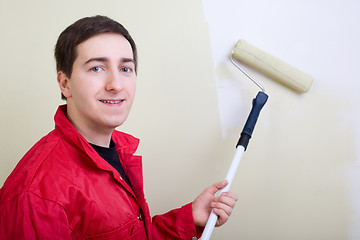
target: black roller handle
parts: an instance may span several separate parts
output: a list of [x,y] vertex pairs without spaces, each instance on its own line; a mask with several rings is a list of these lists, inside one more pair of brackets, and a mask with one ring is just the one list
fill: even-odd
[[267,101],[268,97],[268,95],[261,91],[257,94],[256,98],[253,99],[252,104],[252,108],[242,132],[239,140],[236,146],[237,147],[240,145],[244,147],[245,151],[246,151],[249,141],[252,136],[253,131],[255,127],[257,120],[261,110]]

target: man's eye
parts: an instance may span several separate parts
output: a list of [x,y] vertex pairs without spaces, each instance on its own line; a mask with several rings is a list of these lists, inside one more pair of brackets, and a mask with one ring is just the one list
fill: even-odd
[[102,70],[101,67],[96,66],[96,67],[91,68],[91,71],[96,72],[100,72]]
[[120,70],[127,73],[131,72],[131,69],[127,67],[124,67]]

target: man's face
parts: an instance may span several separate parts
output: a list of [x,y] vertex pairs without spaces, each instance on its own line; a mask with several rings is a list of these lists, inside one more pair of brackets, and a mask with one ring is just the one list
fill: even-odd
[[116,127],[124,123],[129,113],[134,98],[136,86],[136,75],[134,67],[132,47],[129,42],[120,34],[108,33],[104,33],[90,38],[77,46],[77,56],[73,64],[73,69],[71,77],[66,80],[62,87],[61,79],[62,73],[58,73],[58,79],[63,93],[67,99],[68,118],[76,128],[81,131],[95,131],[100,133],[102,131],[112,132]]

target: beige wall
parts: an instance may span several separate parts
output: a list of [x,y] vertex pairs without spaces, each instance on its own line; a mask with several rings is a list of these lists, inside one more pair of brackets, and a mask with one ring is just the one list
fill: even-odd
[[[275,55],[294,64],[314,77],[314,84],[310,92],[304,95],[298,95],[254,72],[254,76],[262,80],[270,97],[261,115],[248,150],[244,155],[232,187],[240,199],[229,222],[213,232],[214,239],[312,239],[360,239],[360,202],[358,182],[360,177],[358,159],[359,128],[356,122],[360,119],[356,101],[360,100],[355,90],[359,85],[356,81],[359,51],[354,42],[360,38],[355,22],[360,22],[353,9],[360,5],[350,0],[339,12],[336,5],[329,6],[338,16],[313,26],[308,22],[331,17],[317,4],[304,3],[299,14],[314,7],[304,18],[308,24],[303,29],[289,20],[301,20],[301,16],[285,15],[281,1],[275,1],[272,7],[281,7],[277,15],[254,5],[267,1],[256,1],[252,4],[234,1],[223,1],[216,14],[206,9],[216,1],[187,0],[183,1],[123,1],[117,0],[91,1],[0,0],[1,57],[0,61],[1,93],[0,186],[24,153],[41,137],[53,128],[53,115],[58,105],[62,103],[57,85],[53,48],[60,31],[79,18],[97,14],[107,15],[124,24],[133,36],[139,47],[139,66],[137,95],[133,110],[127,122],[120,129],[142,139],[138,153],[144,156],[145,189],[151,212],[155,214],[164,212],[193,200],[206,186],[224,177],[234,151],[234,146],[249,110],[249,105],[257,90],[217,52],[213,45],[225,37],[236,43],[238,38],[244,38]],[[235,101],[224,107],[220,92],[232,93],[228,87],[239,91],[239,104]],[[225,10],[233,9],[232,4],[243,11],[234,21],[230,22]],[[273,26],[273,35],[260,24],[249,20],[255,16],[263,16],[260,22]],[[290,19],[282,25],[271,24],[279,13]],[[281,36],[297,35],[299,40],[295,50],[290,39]],[[335,44],[345,43],[347,38],[352,39],[347,46]],[[337,25],[337,19],[345,19]],[[226,111],[235,115],[223,115]],[[229,48],[222,51],[228,55]],[[217,22],[222,25],[214,28]],[[316,38],[311,34],[317,31]]]

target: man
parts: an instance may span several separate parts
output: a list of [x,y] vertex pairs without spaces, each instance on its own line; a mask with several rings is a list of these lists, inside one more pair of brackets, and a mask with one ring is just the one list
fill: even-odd
[[137,59],[136,45],[126,29],[118,23],[106,17],[97,16],[78,20],[62,32],[58,39],[55,50],[58,74],[57,78],[63,98],[67,101],[66,105],[60,106],[55,116],[55,129],[44,137],[29,150],[7,179],[0,193],[0,239],[190,239],[200,236],[212,208],[219,217],[217,225],[221,226],[229,217],[237,199],[236,195],[230,192],[222,194],[219,198],[214,198],[215,193],[226,186],[226,181],[213,184],[202,192],[193,202],[162,215],[158,215],[151,218],[143,190],[141,157],[133,155],[138,145],[138,139],[114,129],[123,124],[128,115],[135,95]]

